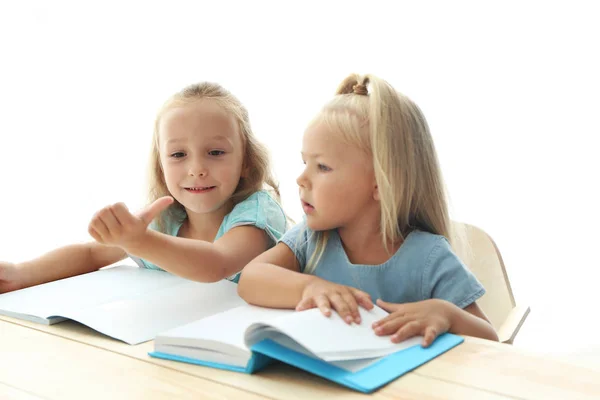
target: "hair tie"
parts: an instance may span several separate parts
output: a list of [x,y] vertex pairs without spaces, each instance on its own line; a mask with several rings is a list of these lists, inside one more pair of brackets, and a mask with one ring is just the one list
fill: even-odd
[[368,95],[367,87],[365,85],[356,83],[358,84],[353,85],[352,87],[354,94],[361,95],[365,96]]

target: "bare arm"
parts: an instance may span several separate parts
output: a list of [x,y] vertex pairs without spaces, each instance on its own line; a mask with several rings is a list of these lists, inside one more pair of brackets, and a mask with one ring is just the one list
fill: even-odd
[[137,245],[128,249],[129,253],[151,262],[172,273],[191,280],[206,282],[215,282],[239,272],[252,259],[267,249],[269,239],[264,231],[253,226],[241,226],[232,229],[213,243],[199,240],[180,238],[148,230],[145,239]]
[[495,341],[499,340],[498,336],[487,317],[480,308],[476,302],[475,302],[463,309],[461,309],[455,306],[452,319],[450,332],[458,334],[482,338]]
[[300,273],[297,259],[291,249],[283,243],[279,243],[273,248],[263,253],[250,262],[244,269],[238,284],[238,292],[243,299],[251,304],[268,307],[279,308],[295,308],[302,298],[305,287],[311,282],[319,278],[309,275]]
[[16,265],[16,288],[22,288],[94,271],[123,259],[127,256],[123,250],[117,247],[112,247],[93,242],[89,243],[70,245],[49,252],[35,259],[25,262]]
[[147,228],[150,222],[173,202],[173,198],[168,195],[157,200],[136,215],[131,214],[123,202],[106,207],[95,214],[88,228],[89,233],[97,242],[120,247],[128,253],[144,259],[176,275],[192,280],[204,282],[214,282],[239,272],[248,262],[267,249],[269,240],[265,231],[253,226],[239,226],[230,230],[214,243],[200,240],[174,237]]

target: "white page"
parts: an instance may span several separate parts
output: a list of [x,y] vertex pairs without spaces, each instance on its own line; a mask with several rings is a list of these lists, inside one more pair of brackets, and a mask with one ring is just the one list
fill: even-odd
[[330,365],[331,364],[345,370],[352,372],[356,372],[364,369],[382,360],[385,356],[381,357],[355,360],[330,361]]
[[248,351],[230,352],[223,352],[194,347],[174,346],[164,344],[159,346],[160,351],[155,348],[156,352],[182,357],[204,362],[222,364],[229,366],[245,368],[248,364],[252,354]]
[[163,345],[196,347],[210,349],[215,351],[230,352],[232,348],[249,353],[244,338],[246,328],[257,321],[266,321],[295,312],[291,310],[271,309],[248,305],[244,305],[202,319],[160,334],[155,339],[155,350],[160,352],[160,346]]
[[[381,357],[334,361],[329,361],[330,364],[351,372],[356,372],[372,365],[386,357],[384,356]],[[314,359],[318,359],[318,357],[301,346],[299,344],[283,334],[279,332],[272,334],[268,333],[264,336],[286,347],[310,357]],[[419,340],[409,339],[410,342],[414,342],[415,345],[419,344]]]
[[134,344],[153,339],[159,332],[244,303],[237,294],[237,285],[226,280],[215,283],[202,283],[190,281],[165,272],[126,266],[119,266],[20,290],[0,295],[0,314],[21,317],[17,314],[25,314],[45,318],[52,316],[60,316],[80,322],[98,331],[130,344]]
[[[388,313],[375,305],[373,310],[368,311],[360,307],[360,312],[362,321],[360,325],[355,324],[349,325],[334,311],[330,317],[323,316],[318,308],[283,316],[270,320],[268,324],[289,337],[314,355],[326,361],[337,361],[363,359],[385,356],[420,343],[423,337],[419,336],[397,344],[392,343],[389,336],[376,336],[372,327],[372,323],[386,316]],[[252,338],[250,345],[261,340],[260,335]]]
[[162,271],[155,271],[126,266],[118,266],[35,286],[0,295],[0,314],[11,314],[16,317],[20,314],[33,316],[46,319],[53,316],[66,316],[77,310],[104,303],[133,296],[180,283],[182,279]]
[[185,280],[181,280],[178,284],[159,289],[130,298],[125,298],[74,312],[69,317],[103,333],[131,344],[136,344],[154,339],[159,333],[246,303],[237,295],[237,284],[226,280],[213,283],[202,283]]

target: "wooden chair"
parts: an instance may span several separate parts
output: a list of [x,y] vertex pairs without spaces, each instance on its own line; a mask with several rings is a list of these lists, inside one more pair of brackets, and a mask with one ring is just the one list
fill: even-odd
[[477,302],[488,317],[498,333],[501,342],[512,344],[518,332],[530,311],[528,306],[517,306],[513,294],[502,257],[494,241],[483,230],[471,225],[453,222],[453,227],[458,233],[458,242],[455,248],[457,254],[483,285],[487,291]]

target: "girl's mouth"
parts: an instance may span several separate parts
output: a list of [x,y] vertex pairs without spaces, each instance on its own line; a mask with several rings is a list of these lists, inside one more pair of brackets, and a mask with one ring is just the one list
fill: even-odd
[[305,202],[306,201],[301,201],[303,209],[306,214],[310,214],[310,213],[314,212],[314,206],[309,203]]
[[217,186],[207,186],[205,187],[189,187],[183,188],[187,191],[191,193],[205,193],[210,191],[216,187]]

